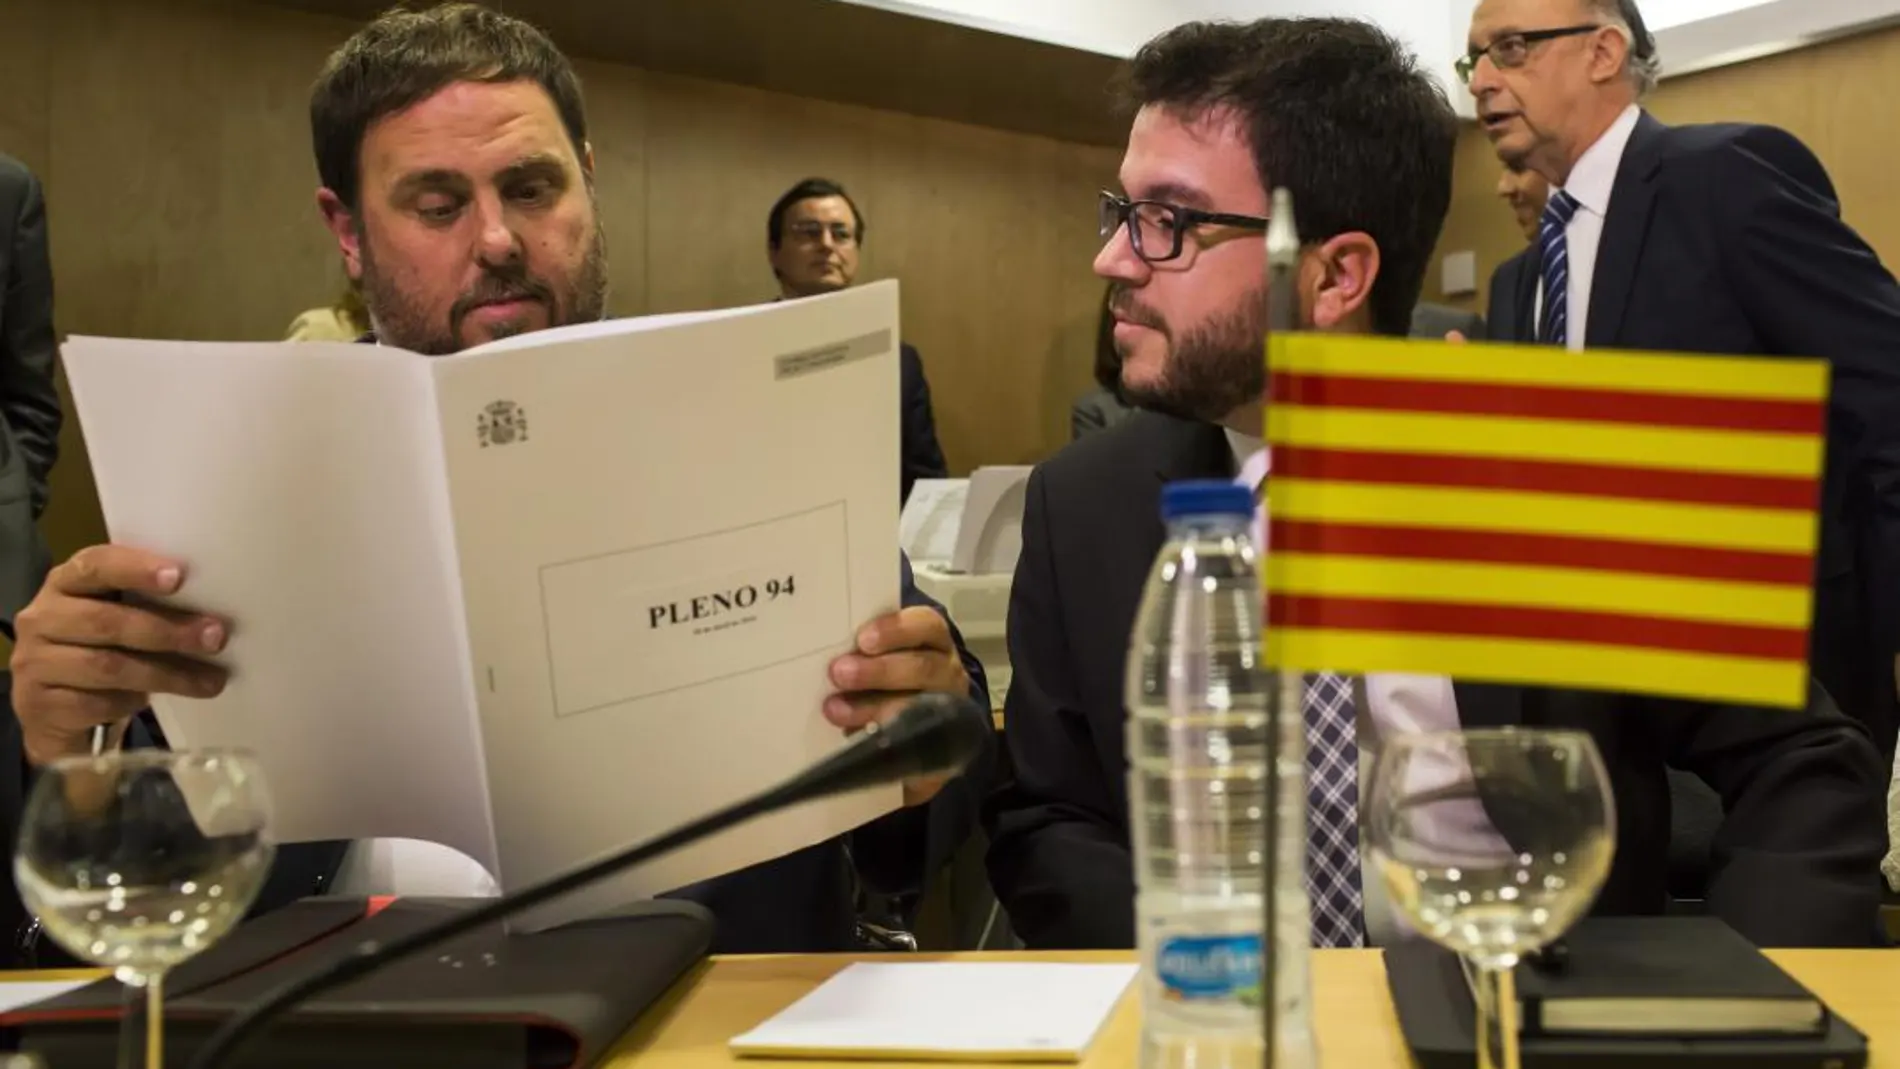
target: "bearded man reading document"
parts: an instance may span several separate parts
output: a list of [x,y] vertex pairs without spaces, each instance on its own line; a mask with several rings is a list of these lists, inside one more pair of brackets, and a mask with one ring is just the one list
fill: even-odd
[[[596,179],[579,83],[566,58],[534,27],[474,4],[452,4],[417,13],[393,12],[367,25],[333,54],[312,92],[312,132],[322,186],[317,199],[351,277],[361,280],[378,341],[413,353],[450,354],[500,338],[603,318],[608,265],[594,193]],[[229,676],[208,660],[243,642],[243,623],[204,613],[144,607],[142,600],[192,596],[192,576],[181,562],[144,547],[101,545],[82,550],[56,569],[19,620],[11,692],[20,775],[59,757],[86,752],[94,728],[104,727],[110,746],[163,744],[142,712],[154,693],[205,698],[221,693]],[[850,834],[679,892],[708,906],[719,920],[715,951],[839,951],[853,948],[855,880],[886,890],[910,889],[954,849],[973,823],[979,771],[964,779],[907,783],[903,808]],[[916,692],[969,693],[985,703],[983,673],[941,611],[911,585],[908,562],[901,562],[903,610],[864,623],[853,651],[829,665],[832,692],[821,714],[843,733],[890,717]],[[422,845],[357,842],[301,844],[284,849],[258,910],[318,892],[477,893],[485,881]],[[625,768],[637,772],[642,756],[630,752]]]

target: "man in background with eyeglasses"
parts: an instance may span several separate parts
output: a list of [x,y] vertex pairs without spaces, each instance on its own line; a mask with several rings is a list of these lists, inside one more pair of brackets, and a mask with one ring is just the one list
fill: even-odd
[[[1143,46],[1126,72],[1127,97],[1135,113],[1119,178],[1124,193],[1101,195],[1103,242],[1094,270],[1109,281],[1123,391],[1145,410],[1072,444],[1031,474],[1007,627],[1013,673],[1004,724],[1014,780],[985,805],[990,878],[1017,934],[1033,948],[1128,947],[1135,945],[1124,678],[1129,636],[1149,570],[1164,538],[1158,503],[1167,481],[1232,478],[1264,490],[1272,459],[1260,439],[1267,396],[1264,354],[1268,276],[1263,239],[1272,186],[1291,191],[1303,251],[1294,273],[1299,324],[1308,331],[1405,336],[1450,201],[1456,121],[1442,92],[1399,45],[1368,23],[1337,19],[1265,19],[1250,24],[1190,23]],[[1605,760],[1618,816],[1616,855],[1593,909],[1604,914],[1658,914],[1667,907],[1667,765],[1694,771],[1731,802],[1710,909],[1746,936],[1766,945],[1868,945],[1877,939],[1875,871],[1886,844],[1878,803],[1885,782],[1865,732],[1816,693],[1807,714],[1600,693],[1466,684],[1442,678],[1377,673],[1352,681],[1316,673],[1304,693],[1309,795],[1306,869],[1316,946],[1388,943],[1400,930],[1378,880],[1361,878],[1359,789],[1383,741],[1407,732],[1519,726],[1588,730]],[[1497,835],[1488,811],[1448,835]]]
[[1844,711],[1868,725],[1879,751],[1892,762],[1900,720],[1896,657],[1900,654],[1900,288],[1870,247],[1840,217],[1840,206],[1824,167],[1798,139],[1780,129],[1748,123],[1666,127],[1639,106],[1659,73],[1656,47],[1633,0],[1483,0],[1472,15],[1467,54],[1458,63],[1486,132],[1503,162],[1540,174],[1551,187],[1528,264],[1505,289],[1493,289],[1489,337],[1562,346],[1827,358],[1834,366],[1811,654],[1814,673]]
[[[785,300],[836,292],[853,284],[858,272],[865,229],[863,218],[851,196],[838,183],[822,178],[809,178],[788,189],[774,205],[768,218],[768,258]],[[901,452],[900,506],[907,499],[917,478],[943,478],[949,473],[936,433],[929,387],[919,355],[913,346],[900,342]]]

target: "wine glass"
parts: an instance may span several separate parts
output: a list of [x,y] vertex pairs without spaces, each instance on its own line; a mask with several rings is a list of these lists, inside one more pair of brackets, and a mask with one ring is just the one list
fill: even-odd
[[266,879],[275,853],[263,773],[251,755],[233,750],[171,751],[144,749],[62,759],[39,769],[22,821],[15,864],[16,881],[26,908],[40,920],[44,932],[75,957],[110,968],[127,988],[127,1009],[121,1031],[120,1066],[127,1069],[138,1046],[136,1001],[143,990],[145,1063],[148,1069],[162,1069],[162,983],[167,971],[224,937],[244,916]]
[[1367,836],[1371,861],[1389,889],[1394,908],[1425,937],[1462,955],[1475,973],[1478,1063],[1481,1069],[1519,1069],[1518,1026],[1513,970],[1522,958],[1555,940],[1589,909],[1609,871],[1615,848],[1614,800],[1594,740],[1580,731],[1509,729],[1406,733],[1385,742],[1371,782]]

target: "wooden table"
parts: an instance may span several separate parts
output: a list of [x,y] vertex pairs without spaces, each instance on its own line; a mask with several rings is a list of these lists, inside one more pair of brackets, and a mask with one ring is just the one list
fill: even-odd
[[[726,1041],[779,1012],[849,963],[861,960],[1014,960],[1108,962],[1132,960],[1127,952],[843,956],[839,955],[739,956],[711,958],[683,980],[615,1047],[603,1064],[610,1069],[764,1069],[771,1061],[737,1059],[727,1051]],[[1314,962],[1315,1013],[1322,1064],[1327,1069],[1405,1069],[1410,1066],[1385,984],[1378,950],[1316,951]],[[1770,951],[1770,956],[1870,1038],[1870,1069],[1900,1069],[1900,950]],[[1132,986],[1085,1061],[1083,1069],[1123,1069],[1134,1066],[1139,1016]],[[825,1062],[778,1062],[799,1069],[876,1069],[880,1065],[914,1068],[919,1063]],[[92,978],[103,974],[93,971],[0,973],[0,981]]]
[[[858,956],[765,956],[712,958],[685,980],[616,1047],[604,1064],[612,1069],[761,1069],[771,1062],[732,1057],[725,1042],[779,1012]],[[1411,1065],[1386,988],[1378,950],[1316,951],[1314,966],[1315,1014],[1322,1065],[1330,1069],[1400,1069]],[[1870,1069],[1900,1069],[1900,950],[1770,952],[1770,956],[1870,1037]],[[1132,987],[1084,1062],[1084,1069],[1121,1069],[1134,1066],[1139,1015]],[[1127,961],[1129,953],[1097,953],[916,955],[903,960]],[[873,1062],[798,1062],[795,1069],[876,1069]]]

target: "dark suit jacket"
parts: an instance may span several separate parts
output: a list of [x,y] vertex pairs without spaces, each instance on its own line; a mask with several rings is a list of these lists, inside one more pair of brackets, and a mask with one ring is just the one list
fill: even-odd
[[1134,410],[1107,389],[1098,387],[1074,401],[1071,411],[1072,440],[1114,425]]
[[[1587,347],[1827,358],[1833,369],[1811,659],[1816,676],[1845,712],[1867,724],[1881,752],[1891,760],[1900,724],[1893,659],[1900,650],[1900,287],[1869,246],[1843,220],[1833,186],[1819,160],[1794,136],[1770,126],[1732,124],[1669,127],[1644,114],[1635,129],[1619,167],[1595,267],[1586,336]],[[1529,249],[1492,278],[1489,331],[1493,339],[1528,341],[1536,336],[1531,314],[1540,269]]]
[[[994,783],[997,755],[989,744],[975,762],[925,806],[901,809],[836,839],[662,896],[690,899],[709,907],[717,921],[713,953],[819,953],[855,950],[855,893],[858,882],[886,895],[913,892],[949,860],[976,825],[980,800]],[[294,843],[280,848],[268,883],[250,912],[254,916],[330,889],[348,844],[344,842]],[[10,858],[33,775],[24,758],[20,729],[10,705],[10,677],[0,671],[0,766],[14,773],[0,778],[0,826],[6,833],[6,856]],[[72,963],[50,939],[40,937],[32,955],[20,953],[15,937],[27,919],[8,864],[0,882],[0,967],[59,967]],[[980,707],[990,708],[985,672],[952,624],[953,636]],[[127,739],[128,747],[165,745],[149,712],[141,715]],[[915,587],[908,559],[902,561],[902,599],[905,606],[941,607]]]
[[1540,262],[1537,247],[1528,246],[1495,268],[1488,285],[1487,304],[1488,319],[1482,336],[1486,339],[1522,343],[1536,341],[1536,325],[1528,308],[1519,308],[1518,304],[1524,291],[1535,295]]
[[[1140,411],[1115,427],[1072,444],[1031,474],[1008,624],[1013,678],[1006,705],[1006,752],[1015,777],[984,807],[991,881],[1018,934],[1032,947],[1132,947],[1133,885],[1125,778],[1123,665],[1143,585],[1165,533],[1157,511],[1162,486],[1173,479],[1231,478],[1235,468],[1226,436],[1217,428]],[[1862,726],[1836,713],[1818,689],[1808,713],[1794,713],[1607,694],[1458,684],[1455,697],[1465,726],[1545,725],[1581,728],[1594,735],[1611,776],[1618,819],[1616,860],[1594,908],[1602,914],[1659,914],[1666,904],[1669,809],[1665,764],[1692,770],[1721,792],[1729,814],[1717,838],[1708,908],[1749,938],[1766,945],[1868,945],[1876,943],[1877,866],[1886,849],[1882,798],[1886,777]]]
[[57,350],[53,318],[53,285],[43,197],[37,178],[17,161],[0,154],[0,617],[9,620],[36,593],[50,562],[36,523],[47,502],[49,474],[57,456],[62,409],[54,378]]
[[915,481],[920,478],[942,478],[948,475],[947,465],[937,437],[929,387],[919,355],[913,346],[903,342],[900,346],[901,424],[902,451],[900,505],[907,500]]

